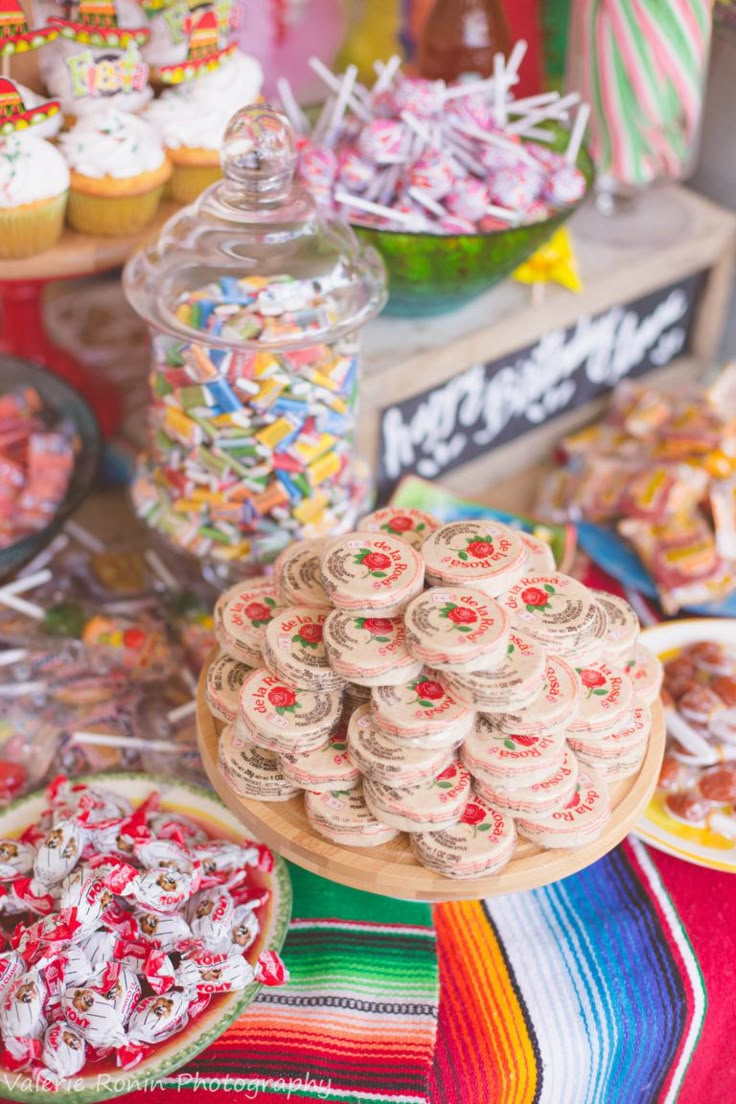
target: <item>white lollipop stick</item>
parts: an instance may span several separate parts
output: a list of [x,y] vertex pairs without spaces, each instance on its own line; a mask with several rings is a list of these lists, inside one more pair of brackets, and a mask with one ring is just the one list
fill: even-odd
[[340,126],[357,79],[358,71],[357,66],[350,64],[343,77],[333,111],[330,118],[327,133],[328,140],[334,133]]
[[0,605],[6,606],[35,620],[42,621],[45,616],[45,610],[41,607],[34,603],[29,602],[14,595],[0,592]]
[[667,708],[665,714],[667,731],[677,740],[680,745],[697,758],[699,762],[705,765],[710,765],[718,762],[718,755],[708,742],[692,729],[682,716],[673,709]]
[[176,590],[178,586],[177,580],[173,574],[162,561],[156,552],[152,549],[147,549],[144,554],[146,560],[152,570],[163,584],[170,590]]
[[66,534],[62,532],[55,537],[45,549],[25,565],[21,577],[28,573],[32,573],[44,567],[52,561],[58,553],[68,546],[69,542],[69,538]]
[[486,207],[485,213],[491,216],[501,219],[510,223],[514,223],[520,218],[521,212],[507,209],[491,204]]
[[373,95],[380,94],[387,90],[391,85],[401,65],[401,59],[399,55],[393,55],[385,65],[379,61],[374,62],[374,70],[376,71],[378,78],[371,91]]
[[[514,153],[518,160],[536,166],[537,164],[533,156],[526,151],[520,144],[491,132],[487,132],[468,122],[458,120],[454,124],[455,128],[483,143],[503,149]],[[506,133],[510,133],[512,127],[506,127]]]
[[570,93],[569,95],[561,98],[547,107],[543,107],[510,124],[506,129],[506,133],[510,135],[522,135],[530,128],[541,122],[551,119],[559,118],[567,113],[568,108],[579,102],[580,98],[579,93]]
[[400,117],[410,130],[428,144],[431,142],[431,134],[428,128],[421,123],[411,112],[406,111],[402,111]]
[[[309,66],[320,78],[334,94],[339,96],[341,85],[340,81],[327,67],[319,58],[313,57],[309,59]],[[349,105],[357,116],[366,122],[370,122],[372,118],[371,114],[363,105],[356,96],[352,95],[349,98]]]
[[7,666],[21,661],[29,655],[28,649],[18,648],[15,649],[9,649],[3,652],[0,652],[0,666]]
[[88,745],[108,747],[134,748],[144,750],[161,751],[169,753],[180,753],[181,745],[160,740],[151,740],[147,738],[118,736],[120,735],[80,731],[73,733],[71,738],[72,742],[83,745]]
[[573,165],[576,164],[578,156],[590,115],[590,106],[587,104],[581,104],[576,116],[565,156],[568,163]]
[[505,79],[505,64],[503,55],[497,52],[494,56],[494,113],[496,124],[504,129],[507,123],[507,109],[506,105],[507,87]]
[[416,221],[415,216],[381,205],[368,201],[339,189],[335,193],[335,201],[340,204],[370,213],[409,226],[414,226]]
[[89,551],[93,553],[101,553],[104,549],[104,543],[75,521],[70,520],[65,523],[64,528],[70,536]]
[[281,103],[290,122],[297,133],[302,134],[308,134],[310,129],[308,120],[297,101],[288,78],[280,77],[276,83]]
[[529,129],[525,132],[525,138],[540,142],[552,142],[556,137],[556,135],[543,129],[534,127]]
[[436,201],[431,197],[426,195],[418,187],[410,187],[407,192],[417,203],[427,209],[427,210],[441,218],[447,216],[447,211]]
[[519,68],[527,52],[528,45],[526,40],[521,39],[516,42],[513,48],[506,64],[506,78],[507,88],[510,82],[515,83],[518,78],[517,76]]
[[22,593],[48,582],[52,577],[51,570],[45,569],[30,575],[23,576],[0,588],[0,594],[13,595]]
[[27,694],[44,692],[46,689],[46,683],[39,681],[27,681],[0,685],[0,698],[7,698],[18,697]]
[[167,714],[167,720],[172,724],[176,724],[196,712],[196,701],[191,701],[171,710]]
[[472,80],[464,81],[460,84],[448,88],[444,94],[443,98],[445,102],[456,99],[480,93],[489,93],[493,92],[496,83],[495,76],[481,80]]
[[512,101],[509,108],[513,114],[526,113],[531,110],[554,103],[560,99],[559,93],[555,92],[542,93]]

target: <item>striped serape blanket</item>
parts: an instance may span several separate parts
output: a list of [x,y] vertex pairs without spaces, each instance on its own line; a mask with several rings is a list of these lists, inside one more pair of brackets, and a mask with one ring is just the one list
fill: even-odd
[[283,954],[292,976],[284,990],[264,990],[242,1018],[198,1058],[154,1088],[125,1096],[127,1104],[179,1104],[191,1098],[216,1104],[235,1101],[324,1101],[342,1104],[429,1104],[428,1088],[435,1047],[439,997],[438,962],[430,907],[345,889],[290,864],[294,897],[294,912]]
[[[287,990],[264,992],[236,1025],[190,1066],[155,1090],[128,1096],[128,1104],[172,1104],[194,1098],[224,1104],[234,1091],[243,1100],[333,1101],[344,1104],[580,1104],[729,1104],[736,1099],[736,1052],[731,1045],[736,1033],[736,879],[660,854],[631,839],[586,870],[550,887],[509,897],[435,906],[433,930],[429,907],[348,891],[292,867],[296,908],[284,954],[293,975]],[[441,987],[438,1018],[438,962]]]

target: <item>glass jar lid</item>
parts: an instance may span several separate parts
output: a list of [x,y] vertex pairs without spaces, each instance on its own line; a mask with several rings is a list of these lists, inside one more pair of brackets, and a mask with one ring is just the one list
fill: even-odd
[[123,277],[125,292],[133,308],[150,324],[188,342],[200,341],[211,347],[283,350],[300,348],[337,339],[361,327],[381,310],[387,300],[384,264],[375,249],[361,246],[351,228],[338,218],[325,218],[308,192],[295,179],[298,149],[295,134],[285,117],[267,105],[251,105],[240,110],[229,122],[220,154],[224,178],[166,222],[157,240],[136,253],[127,263]]

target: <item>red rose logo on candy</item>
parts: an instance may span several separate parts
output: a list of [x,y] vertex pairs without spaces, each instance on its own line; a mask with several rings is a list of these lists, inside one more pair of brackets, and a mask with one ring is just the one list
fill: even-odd
[[472,631],[472,626],[479,621],[477,613],[470,609],[448,602],[440,611],[440,616],[447,619],[452,623],[451,627],[460,632],[467,633]]
[[416,692],[417,696],[415,703],[426,709],[433,709],[433,703],[441,699],[445,696],[445,692],[443,688],[438,682],[431,680],[423,680],[413,683],[411,688]]
[[304,647],[316,649],[318,644],[322,642],[323,636],[322,626],[314,623],[310,623],[302,626],[292,639],[294,643],[300,644]]
[[254,627],[265,625],[269,623],[273,616],[276,603],[273,599],[267,597],[261,602],[255,601],[250,603],[246,606],[244,611],[245,615],[251,622]]
[[517,750],[520,747],[533,747],[537,742],[539,737],[533,736],[516,734],[511,736],[506,737],[503,742],[505,747],[513,751]]
[[474,830],[473,833],[474,837],[479,832],[486,832],[491,828],[491,824],[487,822],[483,823],[486,814],[482,807],[470,801],[465,809],[460,821],[461,824],[466,824],[472,826]]
[[377,578],[385,578],[392,565],[390,557],[381,552],[372,551],[364,547],[356,554],[354,562],[367,568],[367,577],[371,576]]
[[268,691],[268,701],[274,706],[276,713],[282,716],[286,713],[292,713],[301,706],[297,701],[297,692],[285,686],[277,686]]
[[525,604],[527,612],[534,613],[542,611],[550,608],[550,597],[556,593],[555,588],[549,584],[545,584],[543,588],[533,587],[526,588],[521,594],[521,601]]
[[[380,527],[384,530],[395,533],[402,533],[414,529],[414,524],[410,517],[400,515],[396,515],[386,524]],[[425,526],[417,526],[418,531]]]
[[355,619],[356,626],[370,632],[379,643],[390,642],[390,635],[393,631],[394,627],[392,621],[386,618],[365,618],[361,617]]
[[606,683],[606,678],[601,672],[591,669],[575,668],[584,687],[588,689],[587,700],[593,695],[604,696],[607,694]]
[[456,775],[456,766],[452,764],[441,772],[432,782],[432,787],[436,787],[442,789],[452,789]]
[[467,561],[470,559],[485,559],[491,557],[495,551],[492,537],[488,536],[472,537],[467,538],[466,549],[454,550],[461,561]]

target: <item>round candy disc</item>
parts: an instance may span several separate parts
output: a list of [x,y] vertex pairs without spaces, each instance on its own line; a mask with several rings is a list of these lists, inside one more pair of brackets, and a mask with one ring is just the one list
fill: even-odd
[[453,588],[432,587],[410,603],[405,612],[404,618],[408,647],[414,657],[430,665],[451,669],[476,662],[485,669],[492,669],[502,661],[509,637],[509,619],[502,607],[482,591],[469,588]]
[[361,531],[369,531],[382,532],[406,542],[416,549],[420,548],[429,534],[439,528],[441,523],[436,519],[416,509],[404,507],[389,508],[374,512],[360,520],[359,527]]
[[277,611],[267,627],[263,649],[264,660],[270,670],[298,688],[331,691],[341,691],[345,680],[330,667],[323,637],[324,625],[330,610],[323,607],[296,606]]
[[329,601],[322,585],[320,569],[320,556],[325,544],[323,539],[311,539],[298,542],[287,547],[274,562],[274,569],[277,582],[287,605],[326,606]]
[[442,732],[470,721],[472,714],[468,706],[456,700],[437,677],[437,673],[425,668],[420,674],[406,683],[397,686],[381,687],[373,689],[373,707],[379,726],[386,731],[418,737]]
[[469,521],[450,523],[433,532],[422,545],[421,554],[426,566],[427,581],[436,586],[458,585],[477,588],[492,596],[501,594],[516,582],[524,569],[526,561],[526,551],[519,535],[507,527],[491,521]]
[[418,674],[422,666],[421,662],[414,659],[407,648],[403,618],[359,615],[334,609],[328,616],[324,626],[324,640],[330,664],[334,670],[355,685],[367,686],[403,683]]
[[424,566],[418,553],[403,541],[383,533],[355,532],[337,540],[329,542],[320,560],[322,582],[331,602],[338,608],[369,615],[382,611],[387,617],[397,615],[422,588],[424,580]]

